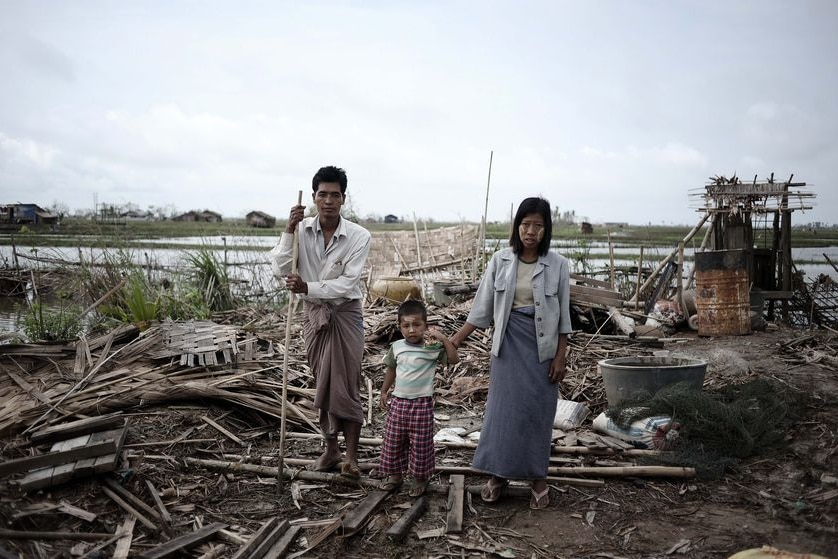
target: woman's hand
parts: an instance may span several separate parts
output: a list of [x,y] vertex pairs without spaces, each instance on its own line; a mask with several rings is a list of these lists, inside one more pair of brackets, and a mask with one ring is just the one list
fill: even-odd
[[567,370],[564,358],[556,357],[551,361],[551,364],[549,374],[549,379],[551,383],[555,383],[560,382],[564,379],[567,371]]
[[381,409],[386,411],[388,408],[388,401],[387,394],[383,393],[380,395],[379,406]]

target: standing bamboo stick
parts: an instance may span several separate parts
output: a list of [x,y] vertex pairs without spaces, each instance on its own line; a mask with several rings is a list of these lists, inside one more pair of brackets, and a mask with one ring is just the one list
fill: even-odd
[[[288,308],[286,318],[286,328],[285,337],[282,379],[282,390],[280,440],[279,465],[277,473],[277,489],[280,494],[283,490],[283,480],[282,473],[284,466],[285,446],[288,388],[288,367],[290,348],[291,325],[294,309],[294,293],[288,290]],[[297,264],[299,249],[299,239],[294,230],[293,237],[292,262],[292,268],[291,273],[296,275],[298,266]],[[298,193],[297,206],[302,205],[302,189]]]
[[610,265],[609,269],[610,271],[610,286],[612,290],[615,289],[616,278],[615,277],[614,247],[611,238],[611,234],[609,229],[607,234]]
[[684,256],[684,241],[679,241],[678,246],[677,276],[676,285],[676,300],[679,308],[686,318],[689,318],[689,314],[685,307],[683,296],[683,278]]
[[643,258],[644,247],[641,245],[640,249],[638,265],[637,270],[637,278],[635,298],[634,303],[634,307],[636,311],[639,307],[640,288],[642,280],[642,276]]
[[475,263],[473,266],[473,279],[476,279],[478,271],[482,273],[483,269],[483,256],[485,249],[486,227],[490,186],[493,157],[493,149],[490,153],[490,157],[487,181],[486,193],[483,213],[481,225],[481,229],[478,235],[478,243]]

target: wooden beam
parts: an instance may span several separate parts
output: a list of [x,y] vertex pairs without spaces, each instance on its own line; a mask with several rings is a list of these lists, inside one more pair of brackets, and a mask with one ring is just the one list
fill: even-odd
[[218,431],[226,436],[236,443],[243,446],[244,444],[242,440],[225,428],[207,416],[202,416],[201,419],[208,424]]
[[83,541],[92,541],[111,538],[115,534],[109,533],[89,533],[34,531],[23,531],[11,530],[0,528],[0,539],[20,539],[40,541],[41,540],[67,540],[72,541],[76,540]]
[[301,527],[299,526],[291,526],[274,545],[262,559],[284,559],[287,555],[289,549],[296,539]]
[[464,479],[464,475],[456,474],[449,477],[451,483],[448,495],[448,501],[447,506],[448,510],[446,522],[446,533],[461,533],[463,528],[464,498],[464,490],[465,486]]
[[344,535],[349,536],[355,533],[363,527],[369,519],[372,514],[383,501],[392,494],[388,491],[376,490],[370,493],[356,508],[349,512],[343,520]]
[[570,284],[569,289],[572,298],[573,297],[583,299],[587,296],[592,296],[601,299],[609,299],[615,301],[622,301],[623,297],[619,292],[609,289]]
[[[261,559],[265,558],[273,547],[287,531],[290,527],[290,523],[287,519],[280,522],[278,518],[275,518],[276,521],[270,529],[261,534],[261,541],[251,549],[248,555],[241,556],[247,559]],[[258,536],[261,529],[254,536]]]
[[124,426],[125,420],[121,415],[121,411],[114,414],[77,420],[47,427],[33,433],[30,438],[33,444],[39,444],[43,442],[71,437]]
[[117,543],[112,559],[128,559],[133,538],[133,533],[136,521],[136,517],[128,515],[121,527],[121,536]]
[[128,490],[114,480],[106,477],[103,481],[107,487],[120,496],[127,502],[131,503],[136,507],[146,512],[149,516],[158,520],[162,520],[162,518],[158,511],[148,505]]
[[215,522],[191,533],[175,538],[164,543],[139,555],[139,559],[160,559],[173,556],[177,554],[182,550],[199,544],[211,538],[217,532],[227,527],[227,524]]
[[411,508],[407,511],[387,530],[386,535],[392,540],[399,543],[403,542],[406,538],[409,531],[412,526],[424,513],[427,508],[427,497],[423,496],[414,502]]
[[159,493],[152,482],[149,480],[145,480],[148,489],[160,514],[160,518],[167,524],[171,524],[172,520],[170,515],[161,498]]
[[157,531],[159,527],[129,504],[117,494],[107,487],[101,486],[102,491],[110,498],[121,508],[126,512],[134,516],[145,526],[151,530]]
[[241,546],[231,559],[250,559],[251,552],[259,546],[272,531],[276,528],[279,523],[279,517],[272,517],[261,526],[245,544]]

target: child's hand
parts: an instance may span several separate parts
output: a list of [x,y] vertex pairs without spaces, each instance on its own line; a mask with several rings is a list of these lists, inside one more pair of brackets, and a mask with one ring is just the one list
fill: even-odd
[[434,327],[428,329],[428,334],[432,337],[439,341],[443,341],[447,339],[448,339],[438,328]]
[[388,408],[388,401],[387,394],[383,393],[380,395],[379,406],[382,410],[387,410]]

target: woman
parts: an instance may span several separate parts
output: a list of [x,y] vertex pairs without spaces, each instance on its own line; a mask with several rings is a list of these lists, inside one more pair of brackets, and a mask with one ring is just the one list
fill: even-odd
[[457,346],[476,329],[494,325],[490,371],[490,384],[483,427],[474,459],[473,468],[493,474],[480,493],[485,502],[496,502],[509,479],[531,480],[531,509],[543,509],[549,505],[549,492],[546,479],[551,447],[552,425],[558,398],[558,384],[565,376],[567,335],[571,330],[569,310],[569,264],[564,257],[550,250],[552,228],[550,203],[542,198],[527,198],[520,205],[515,217],[509,247],[494,253],[482,279],[466,323],[450,340]]

